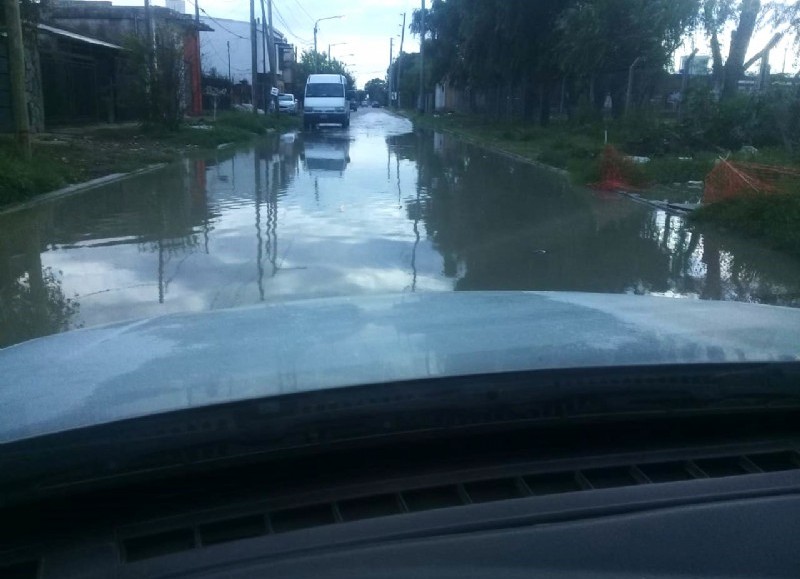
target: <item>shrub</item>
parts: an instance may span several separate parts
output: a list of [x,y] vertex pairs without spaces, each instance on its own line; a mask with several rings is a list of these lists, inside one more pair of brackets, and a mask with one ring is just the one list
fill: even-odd
[[796,192],[771,194],[751,194],[705,206],[696,212],[692,217],[696,221],[717,223],[741,235],[766,240],[772,247],[800,256],[800,193]]

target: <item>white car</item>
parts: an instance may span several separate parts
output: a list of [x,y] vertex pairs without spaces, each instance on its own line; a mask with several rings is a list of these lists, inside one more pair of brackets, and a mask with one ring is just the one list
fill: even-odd
[[283,113],[287,113],[293,115],[297,113],[297,101],[293,94],[279,94],[278,96],[279,112]]

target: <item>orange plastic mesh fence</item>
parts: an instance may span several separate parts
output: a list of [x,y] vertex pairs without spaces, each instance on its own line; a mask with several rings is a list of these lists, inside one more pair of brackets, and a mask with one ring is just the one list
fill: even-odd
[[778,181],[785,177],[800,177],[800,172],[791,168],[785,167],[743,163],[733,163],[721,158],[706,178],[705,183],[703,203],[713,203],[747,194],[768,194],[776,192]]
[[631,160],[626,158],[614,146],[608,145],[604,148],[600,162],[600,181],[592,185],[595,189],[606,191],[612,191],[630,189],[632,185],[631,178],[635,168]]

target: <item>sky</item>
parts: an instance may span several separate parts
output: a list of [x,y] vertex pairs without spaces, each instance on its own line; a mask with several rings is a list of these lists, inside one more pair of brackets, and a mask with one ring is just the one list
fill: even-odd
[[[403,14],[407,14],[407,26],[410,21],[413,10],[420,7],[422,0],[273,0],[273,23],[298,49],[298,54],[313,47],[314,21],[340,15],[345,17],[319,21],[318,46],[319,52],[327,52],[329,43],[334,57],[345,63],[356,79],[357,86],[362,87],[371,78],[384,78],[389,64],[390,39],[394,38],[394,57],[398,55]],[[211,17],[249,21],[249,0],[197,0],[205,13]],[[797,72],[798,66],[795,49],[791,40],[786,39],[771,54],[772,72],[781,72],[786,59],[786,72]],[[754,37],[748,55],[755,54],[772,36],[772,29],[759,31]],[[419,45],[418,37],[411,35],[406,27],[404,52],[417,52]],[[696,34],[694,41],[701,54],[709,54],[710,50],[702,34]],[[680,62],[680,56],[691,53],[692,43],[689,39],[676,53],[676,62]],[[142,5],[144,0],[113,0],[113,4]],[[194,13],[194,0],[185,0],[187,12]],[[152,0],[154,5],[165,5],[165,0]],[[260,4],[256,5],[256,14],[260,17]],[[727,33],[722,41],[727,44]]]
[[[394,57],[398,55],[404,11],[407,15],[407,26],[410,21],[413,10],[421,7],[421,0],[273,0],[273,23],[276,29],[284,33],[290,42],[298,48],[298,55],[305,49],[313,48],[314,22],[319,19],[342,15],[344,18],[320,21],[318,25],[318,51],[327,52],[330,43],[333,57],[345,63],[356,79],[357,86],[361,87],[372,78],[385,78],[390,56],[390,39],[394,37]],[[198,0],[202,9],[212,17],[249,21],[249,2],[245,0]],[[406,27],[404,52],[418,52],[419,39],[411,35]],[[114,4],[127,5],[143,5],[143,0],[112,0]],[[187,12],[194,13],[193,0],[185,0]],[[152,0],[153,5],[165,5],[165,0]],[[256,14],[260,17],[260,2],[256,1]]]

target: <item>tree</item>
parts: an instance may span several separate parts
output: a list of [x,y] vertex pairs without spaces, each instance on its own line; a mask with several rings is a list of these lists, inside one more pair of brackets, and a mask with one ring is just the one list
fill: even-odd
[[388,89],[386,81],[378,78],[374,78],[366,83],[364,89],[367,93],[371,101],[375,101],[384,105],[388,103]]
[[[775,27],[783,26],[796,32],[800,29],[800,2],[771,2],[763,3],[759,0],[703,0],[702,13],[702,24],[711,43],[715,89],[721,100],[727,100],[736,95],[738,91],[738,83],[745,74],[745,63],[752,37],[759,23],[770,19]],[[720,37],[725,28],[733,26],[727,58],[723,61]]]
[[151,70],[148,47],[144,39],[132,35],[126,42],[127,58],[124,62],[126,72],[135,78],[130,91],[126,91],[122,98],[129,100],[129,105],[149,122],[159,124],[175,130],[183,121],[185,88],[183,40],[179,32],[167,26],[162,26],[156,30],[154,51],[156,66]]
[[[347,80],[347,91],[355,90],[355,81],[353,75],[347,68],[345,64],[335,58],[331,59],[326,53],[315,53],[313,50],[303,51],[299,62],[295,66],[295,85],[299,91],[303,91],[307,80],[308,76],[316,72],[322,74],[340,74],[345,76]],[[294,95],[300,99],[304,95],[302,93]]]
[[0,348],[41,336],[64,331],[74,327],[73,318],[79,313],[79,305],[75,298],[68,298],[61,287],[61,272],[56,272],[48,267],[38,268],[10,281],[0,287]]

